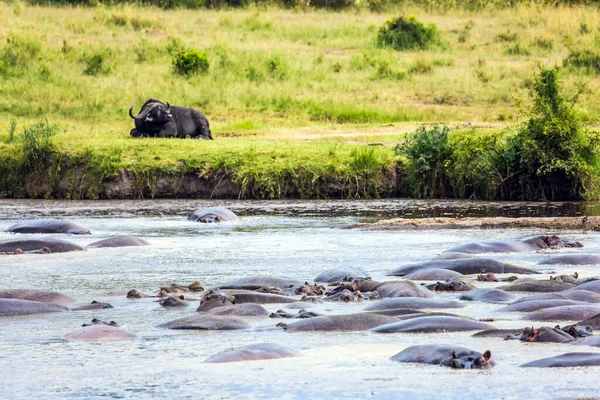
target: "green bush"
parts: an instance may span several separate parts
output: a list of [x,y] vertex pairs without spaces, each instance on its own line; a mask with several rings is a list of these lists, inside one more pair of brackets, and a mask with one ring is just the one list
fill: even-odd
[[205,52],[201,52],[195,49],[192,49],[178,53],[173,60],[173,64],[175,73],[186,76],[202,73],[207,73],[209,68],[208,54]]
[[439,44],[439,34],[435,25],[424,25],[415,18],[416,17],[399,17],[390,19],[378,30],[377,43],[378,47],[390,47],[396,50],[426,49],[435,44]]
[[396,154],[407,158],[406,169],[407,179],[414,196],[420,198],[446,197],[451,188],[447,168],[452,155],[452,148],[449,143],[449,127],[436,125],[430,128],[420,127],[413,133],[408,135],[404,143],[396,146],[395,150]]
[[24,38],[19,36],[9,35],[6,39],[6,44],[0,52],[0,75],[13,75],[18,74],[27,68],[31,61],[37,58],[41,50],[41,43],[36,39]]
[[22,137],[22,145],[26,168],[30,171],[35,171],[42,172],[47,162],[56,148],[51,138],[58,133],[59,129],[57,125],[52,125],[46,120],[25,128]]
[[581,51],[572,51],[568,56],[563,62],[564,67],[570,67],[584,70],[588,73],[596,74],[600,74],[600,55],[589,50],[585,50]]
[[84,74],[90,76],[105,75],[109,74],[112,70],[111,59],[111,51],[107,49],[104,49],[90,55],[84,54],[83,60],[86,66],[84,70]]

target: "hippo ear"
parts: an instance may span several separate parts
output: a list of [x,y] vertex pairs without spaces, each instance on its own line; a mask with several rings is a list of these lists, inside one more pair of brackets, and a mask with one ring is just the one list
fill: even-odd
[[490,360],[492,355],[491,352],[492,351],[486,350],[483,355],[483,356],[486,360]]
[[440,282],[436,282],[434,289],[434,290],[438,291],[436,290],[439,290],[440,286]]
[[578,332],[577,331],[574,327],[571,327],[569,328],[567,333],[575,338],[576,337],[578,336]]
[[576,272],[572,275],[573,277],[573,278],[577,279],[578,277],[578,272]]
[[556,325],[555,328],[555,329],[560,330],[561,330],[561,329],[560,325]]
[[94,300],[94,301],[91,302],[91,304],[98,304],[98,302]]
[[184,300],[184,296],[182,295],[181,294],[178,298],[182,300]]
[[452,354],[452,359],[457,359],[458,357],[455,351],[453,351]]
[[203,217],[202,216],[199,220],[199,222],[206,223],[207,222],[205,218]]

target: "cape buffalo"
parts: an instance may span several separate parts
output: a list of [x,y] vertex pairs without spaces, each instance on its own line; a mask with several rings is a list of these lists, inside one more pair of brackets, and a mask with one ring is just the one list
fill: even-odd
[[133,106],[129,109],[129,116],[135,120],[135,128],[131,130],[130,135],[133,137],[168,137],[185,138],[189,137],[203,139],[213,139],[211,133],[208,120],[202,113],[196,110],[189,108],[174,106],[154,99],[150,99],[145,102],[137,116],[134,116],[132,112]]

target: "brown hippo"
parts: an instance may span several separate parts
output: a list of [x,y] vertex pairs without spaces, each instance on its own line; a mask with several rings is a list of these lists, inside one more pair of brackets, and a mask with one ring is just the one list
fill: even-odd
[[20,222],[9,227],[6,231],[13,233],[26,233],[49,234],[57,233],[74,234],[90,234],[89,230],[68,221],[57,219],[40,219],[36,220],[29,220]]
[[157,326],[161,328],[195,330],[232,330],[247,329],[251,327],[247,322],[243,320],[225,316],[206,315],[198,315],[177,319]]
[[199,312],[207,312],[214,308],[226,306],[230,306],[236,304],[236,300],[234,296],[228,294],[223,291],[219,290],[210,290],[204,295],[200,301],[200,304],[196,311]]
[[257,275],[253,276],[240,278],[229,281],[217,288],[222,289],[232,289],[255,290],[265,287],[271,287],[286,288],[296,286],[302,286],[303,282],[298,280],[286,277],[280,277],[268,275]]
[[317,276],[314,280],[316,282],[327,282],[325,283],[345,281],[357,279],[365,279],[370,276],[363,270],[359,268],[353,267],[348,267],[346,268],[340,268],[328,270],[324,272]]
[[179,295],[181,296],[170,296],[166,298],[159,301],[159,303],[162,307],[169,308],[187,307],[190,304],[185,299],[183,295]]
[[72,306],[71,311],[81,311],[92,310],[109,309],[114,308],[111,304],[102,302],[99,302],[94,300],[89,304],[88,304],[81,306],[73,307]]
[[424,316],[402,321],[398,321],[384,325],[380,325],[370,330],[373,332],[380,333],[426,333],[449,332],[467,331],[478,330],[493,329],[491,325],[477,321],[451,316]]
[[565,255],[554,256],[541,261],[537,264],[544,265],[558,265],[556,264],[565,265],[600,265],[600,256],[596,255],[588,254],[563,254]]
[[95,318],[93,318],[91,322],[92,323],[86,323],[82,324],[82,327],[85,327],[95,325],[105,325],[110,326],[119,327],[119,324],[114,321],[106,322],[102,320]]
[[33,252],[40,251],[46,247],[52,253],[57,253],[75,251],[82,251],[86,249],[76,244],[63,240],[52,238],[45,238],[43,239],[20,239],[4,241],[0,242],[0,252],[14,252],[17,248],[25,252]]
[[14,299],[0,298],[0,317],[44,313],[60,312],[69,311],[67,307],[58,304],[48,303],[26,300]]
[[509,285],[499,286],[498,289],[506,291],[531,292],[538,292],[546,293],[559,292],[570,289],[575,287],[575,284],[565,283],[560,281],[554,280],[531,280],[523,282],[517,281],[517,283],[513,283]]
[[432,292],[421,286],[411,281],[390,281],[388,282],[384,282],[374,287],[371,291],[377,291],[382,298],[403,297],[420,297],[427,298],[435,296]]
[[206,363],[220,363],[242,361],[261,360],[287,358],[296,356],[297,352],[291,349],[276,344],[268,343],[264,343],[245,346],[221,352],[211,357],[204,361]]
[[230,222],[239,221],[239,217],[227,208],[223,207],[207,207],[196,210],[186,218],[190,221],[205,223]]
[[246,303],[242,304],[227,305],[209,309],[207,312],[213,315],[222,315],[245,316],[268,316],[270,312],[259,304]]
[[93,325],[82,327],[71,333],[64,336],[68,340],[103,341],[133,340],[138,337],[134,334],[126,331],[118,327],[101,324],[93,324]]
[[458,279],[449,279],[441,283],[440,280],[434,284],[426,285],[426,289],[437,291],[468,291],[476,289],[474,286],[462,280]]
[[433,281],[459,278],[465,276],[461,273],[449,269],[433,268],[428,268],[426,269],[421,269],[411,273],[404,276],[404,279],[411,280],[433,280]]
[[48,303],[52,303],[66,306],[74,302],[74,299],[59,292],[30,289],[0,289],[0,298],[7,298],[34,301]]
[[148,295],[139,292],[135,289],[132,289],[127,292],[126,297],[129,299],[135,299],[150,298],[154,298],[158,296]]
[[131,236],[123,235],[109,238],[91,243],[86,246],[89,247],[98,248],[117,247],[123,247],[146,246],[150,244],[150,243],[143,239],[138,238]]
[[277,325],[282,327],[288,332],[315,331],[341,331],[345,332],[354,331],[364,331],[377,326],[397,321],[397,318],[382,315],[367,313],[361,313],[359,314],[338,315],[320,316],[302,320],[287,325],[285,324]]
[[434,309],[457,308],[466,307],[466,304],[458,301],[446,301],[432,298],[399,297],[401,298],[392,298],[384,299],[369,305],[364,310],[383,310],[400,308],[416,310],[417,309]]
[[303,309],[295,313],[289,313],[284,310],[278,310],[268,316],[271,318],[285,318],[302,319],[311,318],[321,316],[323,315],[318,313],[308,311]]
[[523,317],[522,319],[534,321],[557,321],[562,320],[567,321],[586,319],[600,313],[600,306],[587,304],[583,305],[561,306],[543,309],[538,311],[532,312]]
[[446,269],[458,272],[465,275],[487,273],[487,272],[498,273],[539,274],[539,272],[526,268],[520,267],[490,259],[469,258],[467,259],[441,260],[433,260],[417,263],[405,265],[395,269],[387,275],[396,276],[402,276],[413,273],[417,271],[434,268],[439,269]]
[[199,292],[204,291],[204,287],[202,285],[199,281],[195,281],[189,285],[181,285],[173,282],[170,286],[164,287],[159,287],[159,296],[168,294],[173,293],[184,293]]
[[577,284],[581,282],[578,279],[579,274],[576,271],[574,274],[570,275],[564,275],[566,274],[554,276],[550,276],[550,280],[554,280],[563,282],[564,283],[570,283]]
[[523,331],[520,340],[527,342],[543,342],[564,343],[573,341],[574,337],[567,333],[561,330],[556,328],[546,327],[542,327],[538,329],[526,327]]
[[600,366],[600,353],[565,353],[557,356],[546,358],[534,361],[521,365],[521,367],[569,367],[592,366]]
[[389,359],[396,362],[430,364],[460,369],[486,369],[491,368],[496,364],[491,358],[491,352],[488,350],[482,354],[462,347],[441,345],[415,345],[407,348]]
[[540,236],[522,241],[508,240],[503,241],[475,242],[458,245],[446,251],[471,254],[490,253],[525,252],[535,251],[541,249],[569,247],[582,247],[581,243],[577,242],[564,242],[557,236]]
[[487,288],[482,288],[473,290],[468,293],[461,295],[459,299],[469,301],[480,301],[490,303],[507,303],[515,300],[517,298],[515,296],[509,293],[499,289]]

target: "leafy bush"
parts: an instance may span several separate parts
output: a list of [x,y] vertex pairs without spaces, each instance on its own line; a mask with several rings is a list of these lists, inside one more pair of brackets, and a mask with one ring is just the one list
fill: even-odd
[[85,53],[83,59],[86,66],[84,70],[84,74],[90,76],[105,75],[109,74],[112,70],[112,66],[110,62],[111,55],[111,51],[107,49],[102,49],[91,55],[86,55]]
[[474,27],[474,23],[470,20],[465,26],[463,30],[459,33],[458,37],[458,41],[461,43],[465,43],[469,39],[471,32],[472,28]]
[[511,45],[506,48],[505,53],[509,55],[530,55],[531,51],[526,47],[517,42],[517,43]]
[[59,131],[58,125],[52,125],[46,120],[28,127],[23,131],[22,140],[23,152],[25,159],[25,165],[28,170],[42,172],[45,164],[55,150],[55,146],[51,138]]
[[201,52],[195,49],[192,49],[178,53],[173,60],[173,64],[175,73],[187,76],[200,73],[207,73],[209,68],[208,54],[205,52]]
[[415,18],[416,17],[399,17],[390,19],[379,29],[377,39],[377,45],[380,47],[390,47],[396,50],[427,49],[432,45],[439,43],[439,34],[435,25],[424,25]]
[[0,52],[0,75],[11,75],[18,74],[29,65],[30,62],[38,56],[41,50],[41,43],[36,39],[32,39],[11,35],[6,38],[6,44]]
[[447,166],[452,155],[452,148],[449,143],[449,127],[436,125],[430,128],[420,127],[413,133],[408,135],[404,143],[396,146],[395,150],[396,154],[407,158],[406,171],[408,181],[414,196],[421,198],[446,197],[450,187],[449,177],[447,173]]
[[585,50],[581,51],[572,51],[568,56],[563,62],[564,67],[571,67],[575,68],[582,69],[589,73],[598,74],[600,73],[600,55],[589,50]]

